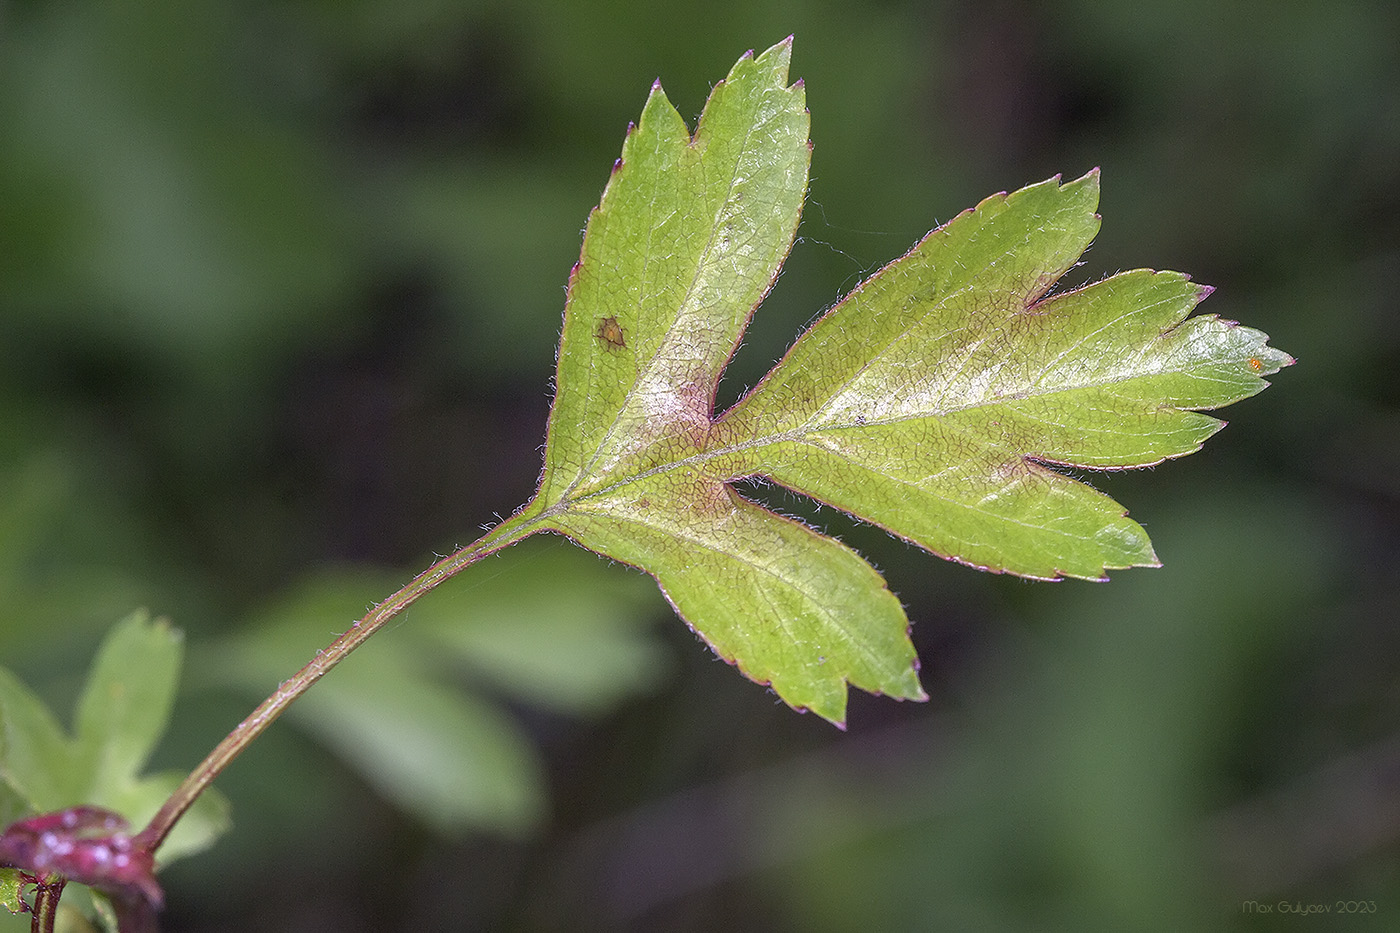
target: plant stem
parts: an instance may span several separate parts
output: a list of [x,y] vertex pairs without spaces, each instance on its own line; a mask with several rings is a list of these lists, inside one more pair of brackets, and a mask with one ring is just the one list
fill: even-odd
[[384,625],[437,585],[476,561],[524,538],[538,529],[540,516],[522,512],[498,526],[476,542],[437,562],[371,610],[285,682],[217,745],[201,764],[188,775],[134,840],[140,846],[153,853],[162,843],[175,824],[223,770],[294,701]]
[[53,933],[57,911],[63,889],[67,880],[59,878],[51,882],[42,882],[37,885],[31,922],[31,933]]

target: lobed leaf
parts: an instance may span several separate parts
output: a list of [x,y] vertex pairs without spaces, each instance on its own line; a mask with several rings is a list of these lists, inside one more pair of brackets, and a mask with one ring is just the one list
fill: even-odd
[[931,234],[913,250],[865,282],[815,324],[758,387],[722,418],[709,450],[726,457],[731,475],[759,473],[901,535],[936,553],[987,569],[1043,578],[1068,575],[1101,580],[1107,569],[1157,564],[1146,532],[1113,500],[1053,469],[1052,465],[1107,469],[1143,466],[1192,452],[1222,424],[1191,409],[1223,406],[1264,389],[1262,375],[1292,361],[1266,344],[1264,334],[1210,317],[1182,321],[1209,291],[1183,275],[1137,270],[1049,299],[1044,295],[1085,249],[1097,230],[1098,171],[1063,186],[1056,179],[990,199]]
[[8,670],[0,667],[0,780],[33,811],[59,808],[77,800],[83,789],[81,779],[76,776],[74,751],[60,724],[38,697]]
[[133,777],[140,772],[167,726],[178,682],[182,659],[182,634],[164,619],[152,620],[144,613],[135,613],[119,624],[105,640],[89,675],[75,714],[76,745],[88,758],[83,764],[94,773]]
[[905,613],[878,573],[853,551],[834,540],[748,501],[720,482],[660,472],[631,484],[614,495],[596,497],[572,509],[555,526],[596,551],[643,568],[654,576],[671,603],[720,656],[735,663],[750,679],[770,685],[792,707],[812,710],[836,722],[842,721],[848,682],[869,691],[922,700]]
[[581,256],[571,275],[541,495],[544,501],[574,500],[690,449],[708,427],[714,389],[752,311],[773,282],[790,247],[799,220],[809,161],[808,122],[801,85],[785,86],[791,43],[786,41],[755,59],[746,55],[712,93],[693,137],[658,83],[653,87],[638,124],[630,129],[619,161],[587,228]]
[[[27,812],[56,811],[81,804],[97,805],[122,814],[132,825],[141,825],[163,802],[183,775],[140,773],[166,726],[181,666],[181,634],[165,622],[138,611],[113,627],[100,647],[77,707],[75,733],[71,738],[43,704],[19,679],[0,667],[0,782],[22,801]],[[207,847],[228,826],[227,801],[217,792],[206,792],[181,821],[161,851],[162,864]]]
[[982,568],[1040,578],[1103,578],[1108,569],[1157,564],[1148,536],[1119,504],[1058,468],[1122,469],[1191,453],[1222,424],[1198,411],[1230,404],[1265,388],[1263,377],[1292,362],[1257,331],[1211,317],[1186,318],[1209,290],[1178,273],[1135,270],[1062,295],[1049,294],[1097,233],[1098,172],[1063,185],[1058,178],[986,200],[935,231],[820,318],[751,393],[719,418],[712,411],[716,382],[755,306],[770,287],[792,242],[806,184],[809,148],[801,85],[787,86],[791,39],[755,58],[746,54],[711,95],[693,138],[656,85],[590,221],[570,284],[542,479],[537,498],[496,532],[500,541],[548,528],[653,575],[678,612],[723,657],[790,703],[842,723],[848,684],[902,698],[923,699],[905,614],[877,572],[848,547],[740,497],[729,483],[762,476],[842,509],[941,555]]

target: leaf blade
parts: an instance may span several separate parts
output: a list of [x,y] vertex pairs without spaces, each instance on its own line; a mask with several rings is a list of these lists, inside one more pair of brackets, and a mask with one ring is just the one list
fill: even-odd
[[87,774],[75,767],[77,757],[73,744],[48,708],[28,687],[5,668],[0,667],[0,778],[34,811],[57,809],[70,804],[86,785]]
[[[1056,179],[987,199],[926,236],[911,251],[868,278],[816,322],[749,394],[720,419],[739,434],[757,436],[782,432],[820,415],[828,424],[845,416],[878,413],[881,418],[910,413],[943,400],[998,309],[990,305],[970,309],[962,298],[999,287],[1029,303],[1046,291],[1077,259],[1098,231],[1096,173],[1061,186]],[[912,367],[921,375],[919,382],[889,390],[888,375]],[[831,385],[840,384],[844,391],[833,395]],[[878,412],[861,411],[873,403]],[[972,321],[964,320],[970,310],[976,314]]]
[[712,92],[694,137],[656,84],[637,125],[628,135],[623,154],[588,225],[581,256],[571,276],[540,498],[545,504],[602,487],[650,450],[708,427],[714,387],[754,307],[771,286],[795,236],[809,165],[808,122],[802,85],[786,85],[792,43],[788,39],[757,57],[747,54]]
[[137,611],[119,623],[105,637],[86,682],[75,714],[75,737],[79,748],[90,758],[89,768],[99,784],[118,783],[135,779],[166,729],[176,690],[183,657],[183,636],[164,619],[152,620],[146,612]]
[[1192,409],[1226,405],[1264,388],[1261,374],[1292,362],[1255,331],[1205,316],[1182,321],[1209,291],[1179,273],[1129,272],[1050,299],[1042,298],[1097,230],[1097,172],[1061,186],[1058,178],[990,199],[946,225],[863,284],[812,327],[756,389],[722,418],[711,449],[725,457],[725,475],[760,474],[887,529],[937,554],[984,569],[1040,578],[1104,579],[1107,569],[1158,564],[1147,535],[1113,500],[1052,468],[1058,464],[1107,470],[1143,466],[1192,452],[1222,425]]
[[[674,208],[689,177],[677,153],[685,125],[656,88],[590,223],[571,282],[542,479],[536,498],[506,524],[529,531],[550,529],[651,573],[680,615],[723,657],[791,703],[841,723],[847,686],[922,699],[905,614],[874,569],[842,545],[741,498],[728,484],[751,476],[771,479],[957,561],[1032,577],[1104,579],[1107,569],[1158,564],[1147,535],[1120,505],[1060,468],[1124,469],[1191,453],[1223,424],[1199,412],[1253,395],[1267,384],[1260,378],[1292,362],[1259,332],[1208,316],[1185,320],[1208,291],[1181,274],[1136,270],[1067,294],[1045,297],[1097,234],[1098,171],[1063,184],[1059,177],[987,200],[934,231],[824,314],[754,389],[718,419],[712,413],[715,382],[756,301],[765,293],[792,237],[764,237],[775,254],[725,281],[737,299],[691,302],[709,246],[731,250],[700,187],[693,192],[704,248],[668,266],[673,254],[631,265],[615,256],[650,256],[657,248],[656,230],[679,215]],[[752,124],[711,119],[725,93],[753,94],[742,81],[747,55],[713,94],[687,154],[701,147],[708,128],[752,138]],[[790,187],[764,192],[746,210],[794,220],[803,192]],[[769,90],[787,91],[787,43],[752,61],[770,61]],[[787,161],[786,183],[805,186],[806,158]]]
[[636,487],[628,497],[599,498],[571,511],[555,524],[558,530],[608,556],[644,569],[655,578],[676,611],[717,653],[759,684],[768,684],[789,706],[810,710],[839,725],[845,720],[847,684],[899,698],[925,700],[917,675],[917,658],[908,637],[908,619],[881,576],[851,549],[795,521],[778,516],[719,484],[681,490],[694,479],[659,473]]

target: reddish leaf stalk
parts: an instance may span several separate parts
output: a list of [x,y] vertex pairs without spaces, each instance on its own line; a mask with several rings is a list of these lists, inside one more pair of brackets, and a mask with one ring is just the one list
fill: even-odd
[[53,933],[54,929],[58,906],[63,888],[66,884],[66,879],[59,877],[55,880],[35,879],[36,891],[34,903],[32,907],[31,933]]
[[125,820],[118,814],[94,806],[81,806],[25,818],[0,831],[0,866],[17,868],[25,885],[34,885],[32,933],[52,933],[61,893],[68,881],[80,881],[108,895],[121,933],[155,933],[164,896],[155,878],[154,855],[176,823],[220,773],[292,703],[362,643],[434,587],[476,561],[528,536],[540,527],[541,515],[502,524],[473,544],[437,562],[371,610],[281,686],[227,736],[176,789],[140,834],[127,836]]
[[507,521],[474,543],[437,562],[371,610],[284,683],[250,715],[234,729],[176,789],[143,830],[133,838],[137,845],[154,854],[175,824],[222,771],[299,697],[372,635],[423,595],[470,564],[527,536],[533,530],[534,522],[519,526]]

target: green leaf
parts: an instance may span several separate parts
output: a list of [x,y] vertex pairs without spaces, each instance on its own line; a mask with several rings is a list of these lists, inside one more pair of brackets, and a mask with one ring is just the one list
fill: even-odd
[[[183,775],[140,773],[166,727],[181,665],[181,634],[164,620],[152,620],[146,612],[136,612],[112,628],[99,650],[77,706],[75,736],[69,737],[46,707],[12,674],[0,667],[0,780],[23,801],[28,812],[54,811],[81,804],[94,804],[120,813],[137,829],[156,812]],[[182,819],[158,853],[162,864],[207,847],[228,825],[227,803],[220,794],[206,792]]]
[[[178,685],[183,658],[183,634],[165,619],[151,619],[147,613],[136,612],[114,628],[103,643],[79,701],[75,716],[75,751],[83,757],[78,771],[92,774],[88,799],[128,816],[136,827],[148,820],[186,775],[175,771],[146,775],[140,773],[167,727]],[[159,849],[158,858],[162,865],[208,848],[229,826],[228,804],[222,796],[205,793],[179,821]]]
[[[29,813],[33,812],[33,809],[24,798],[11,787],[6,780],[0,780],[0,827],[6,826]],[[4,761],[4,750],[0,747],[0,761]]]
[[[518,835],[536,825],[545,812],[545,774],[529,735],[487,690],[567,714],[595,714],[652,683],[665,668],[665,656],[650,632],[659,601],[644,580],[619,576],[595,557],[559,541],[538,539],[495,556],[475,573],[453,577],[407,611],[404,622],[342,662],[289,710],[287,718],[354,767],[387,798],[439,830],[451,833],[473,826]],[[248,628],[196,657],[201,679],[224,683],[259,697],[286,676],[286,658],[310,656],[395,583],[395,574],[376,569],[340,567],[309,577],[263,610]]]
[[709,425],[713,391],[753,309],[773,282],[795,234],[805,190],[809,158],[808,121],[801,86],[785,86],[791,43],[782,43],[755,59],[746,55],[713,91],[694,138],[659,86],[655,85],[589,224],[581,257],[571,277],[541,498],[547,502],[576,499],[637,475],[652,461],[668,462],[676,451],[693,450]]
[[1265,376],[1292,362],[1259,332],[1211,317],[1185,318],[1209,290],[1176,273],[1137,270],[1056,297],[1048,294],[1097,233],[1098,172],[1063,185],[1058,178],[988,200],[935,231],[821,317],[753,391],[723,416],[712,412],[716,384],[754,309],[775,279],[792,242],[806,188],[809,148],[802,86],[787,84],[791,39],[754,58],[747,54],[713,91],[693,137],[656,85],[587,227],[579,263],[571,275],[542,480],[536,498],[500,530],[500,541],[548,528],[653,575],[678,612],[719,654],[790,703],[842,723],[848,684],[900,698],[923,699],[905,613],[876,571],[848,547],[737,495],[731,482],[761,476],[842,509],[938,554],[981,568],[1033,577],[1102,579],[1108,569],[1157,564],[1148,536],[1117,503],[1058,468],[1117,469],[1148,465],[1195,451],[1222,423],[1200,413],[1259,392]]
[[80,889],[85,893],[86,909],[75,909],[72,905],[72,897],[68,896],[66,901],[60,906],[54,933],[121,933],[118,920],[110,899],[107,895],[84,886]]
[[728,475],[759,473],[906,537],[929,550],[986,569],[1049,579],[1068,576],[1102,580],[1107,569],[1157,564],[1146,533],[1115,501],[1054,469],[1053,465],[1106,469],[1146,466],[1195,451],[1223,423],[1190,409],[1224,406],[1263,389],[1260,375],[1292,361],[1265,344],[1265,334],[1211,317],[1182,320],[1210,290],[1177,273],[1129,272],[1054,298],[1043,295],[1075,262],[1097,232],[1098,171],[1063,186],[1053,180],[990,199],[931,234],[912,251],[864,283],[805,334],[758,388],[722,418],[706,452],[723,457]]
[[[359,769],[383,795],[447,832],[469,824],[511,832],[522,830],[543,811],[542,777],[529,742],[500,713],[444,683],[434,665],[437,656],[412,642],[413,626],[406,626],[407,639],[384,636],[341,663],[289,711],[288,718]],[[206,674],[259,696],[285,677],[285,658],[311,655],[391,585],[385,573],[336,570],[310,578],[266,609],[251,628],[210,651],[201,664]]]
[[497,707],[461,690],[418,677],[415,662],[391,651],[376,656],[377,672],[359,664],[348,675],[324,682],[305,698],[301,721],[342,757],[356,766],[388,799],[394,800],[444,833],[484,826],[517,836],[536,826],[544,812],[545,791],[537,755],[526,735]]
[[491,687],[531,704],[567,714],[600,714],[632,694],[650,687],[669,671],[669,657],[651,633],[654,620],[667,612],[649,582],[635,575],[615,574],[597,557],[561,541],[540,539],[526,542],[496,556],[477,573],[457,575],[439,586],[432,596],[409,609],[411,637],[423,640],[422,650],[437,658],[453,660],[465,671],[467,683],[488,682]]
[[0,907],[12,914],[20,914],[23,909],[22,893],[18,870],[9,868],[0,868]]
[[71,743],[56,719],[37,697],[20,681],[6,669],[0,667],[0,779],[34,812],[60,808],[78,802],[86,783],[86,775],[80,775],[75,767],[76,756]]
[[182,635],[165,620],[152,620],[144,613],[135,613],[118,625],[106,639],[93,665],[75,715],[76,744],[92,759],[85,764],[96,774],[131,776],[138,774],[166,728],[178,683],[182,657]]

